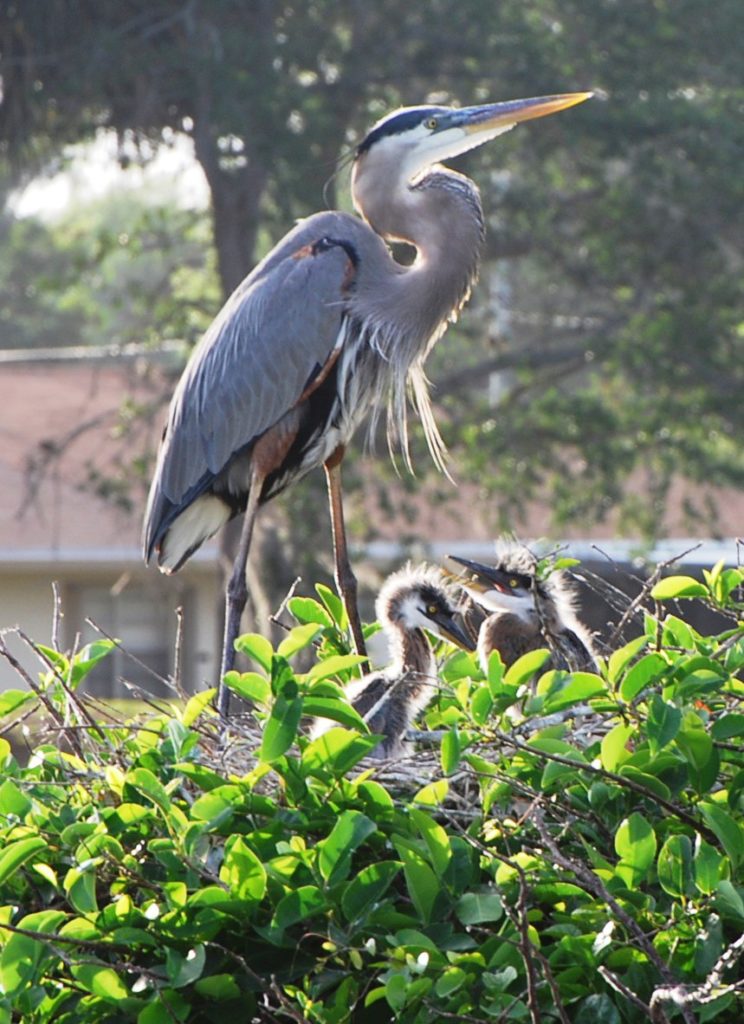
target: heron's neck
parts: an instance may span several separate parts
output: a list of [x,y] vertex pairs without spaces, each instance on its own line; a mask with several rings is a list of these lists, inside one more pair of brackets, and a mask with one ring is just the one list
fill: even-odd
[[393,642],[395,647],[394,654],[394,662],[396,670],[418,674],[422,676],[432,676],[435,672],[435,661],[428,641],[422,629],[409,629],[396,632]]
[[443,167],[436,167],[412,183],[392,182],[387,178],[358,176],[354,186],[355,202],[374,230],[387,240],[407,242],[416,248],[417,258],[410,267],[402,268],[395,283],[404,295],[399,305],[412,321],[431,327],[431,334],[446,320],[456,315],[467,299],[476,276],[484,234],[483,214],[477,187],[466,177]]

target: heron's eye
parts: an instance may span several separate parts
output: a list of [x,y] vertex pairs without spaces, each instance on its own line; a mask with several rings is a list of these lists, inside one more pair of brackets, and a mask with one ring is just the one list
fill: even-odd
[[436,129],[438,125],[437,117],[430,117],[424,122],[425,128],[432,130]]
[[429,604],[427,607],[427,613],[429,616],[433,616],[437,614],[438,608],[436,604]]
[[512,588],[516,588],[518,585],[518,580],[514,578],[513,578],[509,580],[509,586]]

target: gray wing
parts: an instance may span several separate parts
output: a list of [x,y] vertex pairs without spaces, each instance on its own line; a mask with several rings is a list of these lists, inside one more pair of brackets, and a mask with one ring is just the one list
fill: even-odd
[[237,451],[250,444],[297,403],[309,382],[327,362],[342,339],[346,289],[353,271],[351,246],[314,244],[345,226],[342,216],[329,214],[315,216],[297,227],[233,293],[197,347],[174,394],[150,492],[145,522],[145,546],[148,553],[156,542],[164,521],[174,511],[186,507]]

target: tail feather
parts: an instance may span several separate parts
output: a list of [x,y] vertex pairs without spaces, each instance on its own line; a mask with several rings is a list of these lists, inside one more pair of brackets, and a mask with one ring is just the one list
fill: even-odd
[[232,517],[232,510],[226,502],[214,495],[208,494],[199,497],[180,513],[167,528],[155,545],[159,567],[165,574],[175,573],[198,547],[217,532]]

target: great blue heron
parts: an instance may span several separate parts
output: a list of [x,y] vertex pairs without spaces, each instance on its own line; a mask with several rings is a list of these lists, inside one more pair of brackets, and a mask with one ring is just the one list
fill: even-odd
[[[371,755],[377,758],[399,757],[405,752],[404,737],[413,720],[432,699],[436,678],[436,662],[424,630],[472,650],[473,645],[457,620],[457,605],[440,572],[435,568],[423,566],[413,568],[409,566],[388,577],[377,598],[376,612],[390,645],[392,661],[384,671],[372,673],[348,685],[346,697],[364,719],[373,733],[382,734],[384,738]],[[332,724],[325,719],[316,721],[312,734],[318,736]]]
[[[162,571],[174,573],[205,540],[236,514],[246,512],[240,542],[228,586],[221,677],[234,663],[234,642],[247,596],[245,569],[256,509],[311,469],[323,464],[328,483],[338,586],[346,604],[357,651],[365,650],[356,604],[356,581],[349,563],[343,519],[339,469],[346,445],[371,407],[374,420],[387,402],[389,443],[400,442],[406,455],[406,399],[411,393],[436,464],[443,466],[444,448],[433,418],[423,366],[429,350],[467,300],[477,269],[485,226],[477,187],[468,178],[437,163],[483,144],[521,122],[556,112],[586,100],[592,93],[583,92],[455,109],[441,106],[405,107],[377,123],[358,146],[352,170],[352,198],[362,219],[340,212],[315,213],[292,229],[236,289],[197,347],[174,393],[156,464],[145,517],[144,546],[147,561],[155,554]],[[415,247],[418,256],[409,267],[396,263],[385,241],[404,241]],[[227,692],[223,687],[218,704],[226,712]]]
[[467,575],[459,584],[487,614],[478,631],[478,653],[482,668],[486,673],[491,652],[498,650],[507,668],[525,653],[544,647],[551,649],[551,655],[543,670],[555,669],[595,672],[597,668],[591,635],[579,620],[574,609],[576,595],[569,577],[563,572],[553,572],[544,581],[536,577],[536,560],[525,547],[511,546],[503,549],[497,562],[492,566],[458,557],[449,556],[467,570]]

